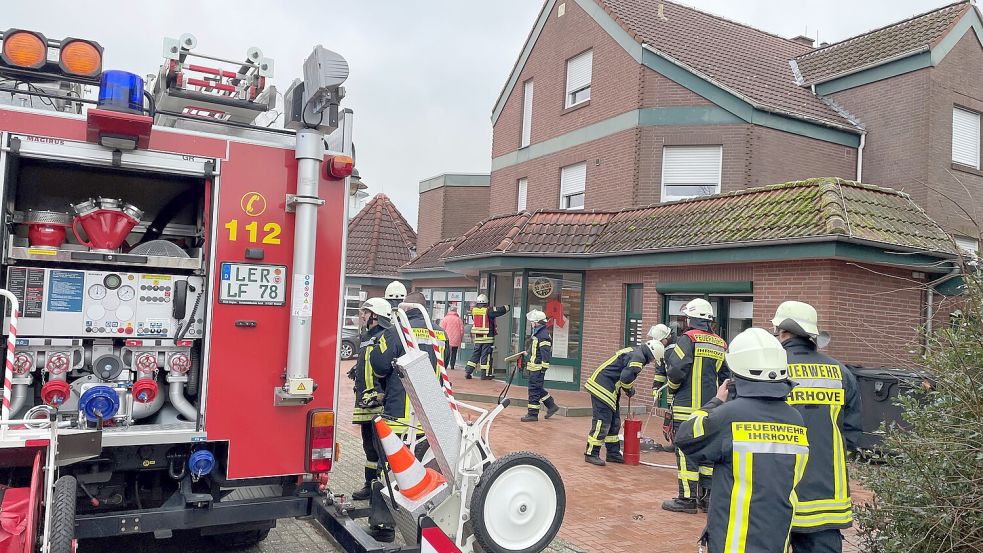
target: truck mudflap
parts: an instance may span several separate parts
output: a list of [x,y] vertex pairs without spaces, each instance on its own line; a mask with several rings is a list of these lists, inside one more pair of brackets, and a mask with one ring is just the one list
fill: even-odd
[[349,553],[417,553],[425,552],[448,553],[461,553],[459,548],[452,541],[434,522],[430,517],[422,516],[419,521],[416,544],[402,546],[391,543],[380,543],[371,537],[357,520],[367,518],[372,510],[368,507],[359,508],[350,503],[346,503],[343,496],[336,497],[330,495],[314,500],[313,511],[314,518],[341,546],[343,550]]

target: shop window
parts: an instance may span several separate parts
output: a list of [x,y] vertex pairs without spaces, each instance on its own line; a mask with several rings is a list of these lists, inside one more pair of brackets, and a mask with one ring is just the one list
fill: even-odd
[[579,359],[581,348],[582,322],[583,277],[578,273],[558,273],[529,271],[526,290],[527,312],[535,309],[542,310],[548,318],[547,323],[553,335],[553,357],[564,359]]
[[710,297],[693,295],[671,295],[667,298],[664,319],[677,336],[686,329],[686,318],[682,313],[682,308],[691,300],[697,297],[704,297],[711,303],[716,317],[712,327],[716,333],[729,342],[741,332],[752,326],[753,312],[753,298],[745,296],[736,297],[711,295]]

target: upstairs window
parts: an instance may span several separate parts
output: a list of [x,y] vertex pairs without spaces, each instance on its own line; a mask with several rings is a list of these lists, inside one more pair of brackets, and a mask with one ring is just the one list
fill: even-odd
[[568,166],[561,168],[560,208],[572,210],[583,209],[585,204],[586,168],[586,162]]
[[720,192],[721,178],[722,146],[665,146],[663,150],[662,173],[662,187],[661,198],[663,202],[716,194]]
[[523,148],[530,145],[531,135],[532,111],[533,93],[533,80],[529,80],[524,83],[523,106],[522,116],[521,139],[520,147]]
[[522,211],[526,209],[527,199],[528,178],[522,178],[518,180],[517,207],[517,211]]
[[980,168],[980,114],[972,111],[954,107],[953,112],[952,153],[952,162],[978,169]]
[[592,71],[592,51],[587,51],[567,61],[566,99],[564,105],[568,108],[577,105],[590,99]]

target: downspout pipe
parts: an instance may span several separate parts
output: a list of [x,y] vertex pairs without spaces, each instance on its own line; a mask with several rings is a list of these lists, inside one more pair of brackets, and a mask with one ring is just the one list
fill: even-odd
[[16,414],[22,409],[27,399],[30,388],[29,384],[14,384],[12,387],[12,392],[10,406],[10,418],[12,419],[16,418]]
[[862,182],[863,154],[865,145],[866,131],[865,131],[860,135],[860,139],[859,146],[857,151],[856,182]]

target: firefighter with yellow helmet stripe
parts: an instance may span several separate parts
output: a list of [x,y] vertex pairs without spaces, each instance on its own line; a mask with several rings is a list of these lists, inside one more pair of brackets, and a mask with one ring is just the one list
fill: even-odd
[[[685,420],[714,394],[718,386],[728,375],[725,357],[726,342],[710,329],[714,315],[712,306],[706,299],[696,298],[687,303],[683,308],[688,330],[677,338],[675,346],[666,358],[668,383],[673,419],[673,435]],[[695,514],[699,508],[705,509],[712,479],[712,466],[699,466],[677,449],[678,483],[678,497],[663,501],[662,508],[669,511]]]
[[352,493],[352,499],[365,500],[371,496],[371,485],[378,475],[378,451],[375,445],[372,420],[383,412],[384,382],[377,378],[371,364],[371,354],[378,346],[378,340],[389,325],[390,306],[383,298],[370,298],[360,306],[360,319],[364,330],[360,338],[360,348],[356,363],[348,375],[354,380],[355,401],[352,422],[360,426],[363,449],[366,457],[364,472],[364,487]]
[[550,419],[559,409],[554,399],[545,388],[545,372],[550,368],[552,345],[552,340],[547,324],[546,326],[547,317],[545,313],[539,310],[532,310],[525,316],[533,328],[531,334],[531,349],[526,370],[528,374],[528,393],[527,414],[520,419],[523,422],[533,422],[538,421],[540,410],[544,404],[547,410],[545,418]]
[[836,360],[816,351],[829,338],[818,328],[818,314],[813,306],[799,301],[786,301],[779,306],[772,322],[778,332],[778,337],[787,353],[790,378],[798,384],[787,401],[803,416],[812,452],[803,477],[796,490],[799,502],[792,523],[791,547],[794,553],[842,552],[842,529],[852,526],[852,504],[846,460],[846,449],[855,449],[861,434],[861,398],[856,380],[852,373]]
[[479,294],[471,311],[472,319],[472,327],[471,331],[474,350],[471,360],[466,365],[466,379],[471,379],[475,370],[480,368],[480,376],[483,380],[493,378],[492,360],[495,338],[497,331],[495,319],[509,312],[510,306],[489,307],[488,299],[485,294]]
[[585,462],[599,466],[605,466],[605,461],[599,457],[602,445],[606,450],[606,460],[615,463],[624,463],[624,458],[621,452],[619,435],[620,425],[620,399],[623,391],[629,398],[635,394],[634,382],[644,366],[652,361],[659,362],[663,358],[665,350],[660,341],[652,340],[644,344],[621,349],[599,366],[585,384],[585,388],[591,394],[592,410],[592,420],[585,453]]
[[735,337],[726,355],[726,360],[733,374],[733,383],[728,379],[717,389],[716,396],[691,415],[681,426],[676,436],[676,444],[694,463],[714,465],[713,482],[706,528],[701,539],[710,553],[737,552],[783,552],[787,551],[796,495],[796,488],[808,463],[810,446],[802,416],[785,401],[794,384],[789,382],[786,353],[777,339],[764,329],[751,328]]

